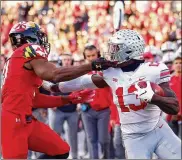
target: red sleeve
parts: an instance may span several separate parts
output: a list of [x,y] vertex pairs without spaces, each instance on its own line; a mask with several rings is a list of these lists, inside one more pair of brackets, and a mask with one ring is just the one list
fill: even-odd
[[42,94],[39,92],[37,92],[35,97],[34,100],[33,104],[33,108],[51,108],[63,106],[64,105],[69,103],[64,100],[60,98],[62,97],[58,96],[50,96],[43,94]]

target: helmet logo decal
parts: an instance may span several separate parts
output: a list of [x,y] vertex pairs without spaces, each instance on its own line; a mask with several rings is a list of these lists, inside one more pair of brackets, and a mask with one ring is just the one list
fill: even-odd
[[27,23],[29,27],[34,28],[35,27],[35,23],[33,22],[29,22]]
[[20,22],[20,24],[19,22],[15,28],[16,31],[24,31],[26,28],[26,22]]

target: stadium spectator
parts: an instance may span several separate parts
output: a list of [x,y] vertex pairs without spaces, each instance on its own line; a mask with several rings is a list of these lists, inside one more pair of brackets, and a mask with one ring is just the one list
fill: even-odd
[[145,47],[144,56],[144,58],[148,61],[153,62],[157,62],[157,63],[161,61],[162,59],[163,54],[161,50],[158,48],[152,45],[149,45]]
[[85,63],[85,61],[83,55],[75,54],[73,58],[73,64],[74,66],[78,66]]
[[173,72],[172,63],[174,59],[175,53],[175,52],[177,49],[177,44],[173,42],[167,41],[166,42],[162,44],[161,49],[161,50],[163,53],[163,55],[162,62],[166,64],[169,69],[170,69],[171,73]]
[[174,72],[171,78],[170,85],[171,89],[172,88],[176,95],[178,99],[180,106],[181,107],[179,112],[178,115],[169,115],[167,116],[167,120],[169,123],[170,127],[171,127],[175,134],[181,137],[182,118],[182,96],[181,92],[182,84],[181,86],[182,80],[181,82],[182,74],[182,57],[180,56],[179,56],[175,58],[173,62],[173,66]]
[[111,116],[110,114],[110,119],[111,135],[111,142],[112,140],[111,144],[113,144],[113,149],[115,150],[111,150],[111,154],[112,156],[111,158],[121,159],[125,159],[125,152],[122,141],[122,135],[120,127],[120,122],[118,112],[116,107],[113,102],[111,106],[110,104]]
[[1,66],[0,70],[1,68],[0,77],[1,82],[2,84],[2,79],[3,79],[2,75],[3,69],[5,64],[6,58],[3,54],[2,56],[1,54],[0,59],[1,57],[0,62],[0,68]]
[[[70,104],[64,106],[55,108],[53,109],[48,109],[48,112],[49,126],[54,130],[60,135],[62,135],[63,138],[64,136],[65,138],[63,125],[65,121],[67,121],[68,127],[68,139],[71,150],[71,155],[73,159],[77,159],[78,155],[77,145],[78,145],[77,141],[78,123],[78,116],[77,109],[76,111],[77,105],[75,104]],[[61,55],[61,65],[64,66],[71,66],[73,61],[72,59],[72,55],[69,53],[65,53]],[[71,93],[66,93],[68,94],[64,94],[64,95],[68,95]],[[53,94],[56,95],[61,95],[59,94]]]
[[[100,144],[103,152],[103,158],[109,158],[109,131],[108,131],[110,112],[109,106],[111,105],[112,97],[110,93],[110,89],[108,88],[104,88],[102,89],[98,89],[94,90],[96,91],[93,102],[85,104],[85,110],[83,110],[82,115],[84,126],[88,139],[88,143],[89,148],[90,158],[94,159],[98,159],[99,157],[99,153],[98,144]],[[85,47],[84,52],[84,56],[86,60],[86,61],[90,62],[95,59],[99,57],[99,53],[97,49],[94,45],[88,43]],[[89,74],[93,74],[95,73],[91,73]],[[97,73],[100,74],[102,73]]]

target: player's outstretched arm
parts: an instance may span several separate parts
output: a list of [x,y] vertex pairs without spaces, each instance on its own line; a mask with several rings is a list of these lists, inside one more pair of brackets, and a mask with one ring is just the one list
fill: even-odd
[[43,59],[35,59],[30,62],[31,65],[36,74],[42,79],[49,81],[59,82],[64,81],[70,80],[76,78],[89,72],[92,71],[92,67],[91,64],[85,64],[81,66],[71,67],[60,67],[58,68],[53,64]]
[[43,83],[42,87],[47,90],[53,92],[60,92],[64,93],[76,91],[86,89],[92,89],[108,87],[108,85],[105,81],[102,76],[95,74],[93,75],[85,75],[80,77],[73,80],[68,81],[64,82],[61,82],[57,84],[53,84],[49,82],[45,81]]
[[70,102],[70,101],[67,97],[55,96],[50,96],[43,94],[40,93],[36,94],[36,95],[34,99],[33,108],[51,108],[63,106],[63,105],[71,103]]
[[79,65],[81,66],[61,67],[57,68],[55,65],[43,59],[35,59],[29,62],[31,66],[35,72],[41,79],[50,81],[59,82],[71,80],[81,76],[93,70],[104,70],[110,67],[113,67],[117,64],[114,62],[108,61],[103,58],[100,58],[88,64]]
[[82,91],[71,93],[70,95],[66,96],[50,96],[43,94],[42,94],[38,91],[36,92],[35,97],[33,103],[33,108],[51,108],[63,106],[67,104],[73,104],[84,103],[88,103],[92,101],[95,94],[95,92],[90,90],[84,90],[86,91]]
[[179,110],[179,104],[174,92],[171,89],[168,82],[163,83],[159,84],[162,88],[164,90],[165,96],[165,97],[160,96],[156,94],[154,94],[151,100],[151,103],[156,105],[163,111],[168,114],[170,114],[174,115],[178,114]]

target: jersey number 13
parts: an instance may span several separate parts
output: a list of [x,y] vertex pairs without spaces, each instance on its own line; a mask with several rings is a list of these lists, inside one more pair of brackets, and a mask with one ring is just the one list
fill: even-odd
[[123,87],[119,87],[116,91],[116,96],[117,94],[119,104],[121,108],[121,111],[124,112],[130,112],[130,110],[137,111],[145,108],[147,104],[146,102],[143,102],[138,98],[137,97],[134,93],[131,92],[134,92],[136,90],[134,86],[135,85],[132,85],[128,88],[127,93],[123,94],[124,93],[123,91]]

